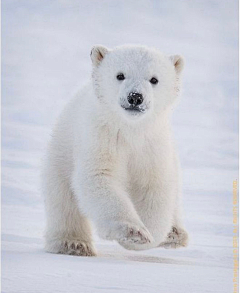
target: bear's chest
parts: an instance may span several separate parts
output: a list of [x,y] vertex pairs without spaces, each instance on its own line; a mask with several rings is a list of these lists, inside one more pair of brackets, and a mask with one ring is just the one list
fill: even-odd
[[155,181],[161,180],[164,176],[165,171],[168,165],[168,159],[166,155],[161,148],[162,147],[145,145],[141,148],[131,150],[128,158],[127,165],[127,171],[128,175],[127,177],[130,183],[136,186],[143,186],[141,187],[147,186],[150,184],[154,184]]

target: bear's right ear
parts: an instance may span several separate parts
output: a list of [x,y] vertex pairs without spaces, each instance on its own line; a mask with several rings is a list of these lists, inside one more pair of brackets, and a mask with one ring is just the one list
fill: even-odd
[[105,56],[109,51],[106,47],[99,45],[97,45],[93,47],[91,51],[91,54],[90,54],[93,65],[98,66],[101,62]]

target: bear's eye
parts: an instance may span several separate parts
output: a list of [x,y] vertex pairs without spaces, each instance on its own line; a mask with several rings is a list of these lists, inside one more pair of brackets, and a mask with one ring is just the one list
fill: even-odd
[[158,83],[158,80],[154,77],[153,76],[150,80],[150,83],[154,84],[154,85]]
[[117,79],[120,80],[120,81],[125,79],[125,78],[124,74],[121,73],[117,75]]

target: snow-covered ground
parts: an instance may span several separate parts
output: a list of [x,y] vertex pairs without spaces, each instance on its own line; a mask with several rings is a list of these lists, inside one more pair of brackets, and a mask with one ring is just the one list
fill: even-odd
[[[52,0],[2,0],[2,217],[2,293],[48,293],[56,292],[81,293],[116,292],[175,293],[232,292],[233,265],[232,242],[233,231],[232,220],[232,183],[237,176],[238,161],[238,133],[237,70],[238,66],[237,17],[238,9],[236,0],[187,1],[171,0],[167,1],[127,0],[90,0]],[[39,177],[41,162],[53,123],[63,107],[74,94],[89,78],[91,69],[89,54],[92,46],[99,43],[111,47],[125,43],[139,43],[156,47],[169,54],[180,53],[186,57],[186,66],[184,74],[182,99],[173,117],[173,124],[182,164],[186,226],[191,236],[191,242],[187,249],[173,250],[155,249],[142,252],[129,252],[114,243],[96,239],[100,257],[92,258],[47,254],[43,250],[44,211],[39,184]]]

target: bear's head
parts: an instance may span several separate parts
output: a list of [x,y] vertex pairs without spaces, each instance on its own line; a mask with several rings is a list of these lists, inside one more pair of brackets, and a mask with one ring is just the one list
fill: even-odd
[[128,119],[136,119],[148,117],[148,113],[153,113],[159,116],[161,112],[171,108],[177,98],[180,88],[180,78],[182,70],[184,66],[184,61],[182,57],[178,55],[172,56],[166,56],[156,49],[142,46],[138,46],[124,45],[111,50],[103,46],[98,45],[93,47],[91,53],[91,57],[93,65],[93,73],[92,75],[94,90],[101,103],[111,111],[119,118],[122,116]]

